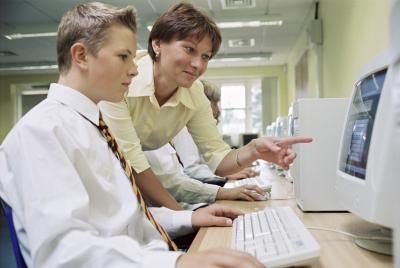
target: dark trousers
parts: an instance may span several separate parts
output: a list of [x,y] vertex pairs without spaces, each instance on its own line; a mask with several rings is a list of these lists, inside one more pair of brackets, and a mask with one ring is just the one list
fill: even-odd
[[177,238],[174,239],[175,244],[177,245],[179,249],[184,251],[186,252],[189,248],[194,239],[197,234],[198,231],[196,231],[192,233],[187,235],[181,236]]

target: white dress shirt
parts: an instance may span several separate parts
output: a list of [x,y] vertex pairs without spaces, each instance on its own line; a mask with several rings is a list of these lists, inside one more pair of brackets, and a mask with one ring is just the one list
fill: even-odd
[[171,141],[182,163],[184,172],[188,177],[204,182],[224,182],[227,180],[225,178],[215,175],[208,166],[202,158],[194,141],[192,137],[188,131],[185,126]]
[[167,144],[156,150],[146,151],[144,152],[153,171],[162,184],[174,197],[177,201],[191,204],[202,203],[209,203],[214,202],[218,191],[220,187],[215,185],[207,184],[201,182],[191,178],[184,174],[183,169],[180,164],[175,151],[170,144]]
[[[23,255],[29,267],[174,267],[180,252],[170,252],[158,232],[148,220],[142,210],[127,178],[119,162],[96,127],[99,120],[99,109],[93,102],[76,90],[57,84],[51,84],[48,98],[35,107],[19,121],[6,138],[2,146],[1,152],[8,162],[2,161],[0,171],[0,195],[12,208],[16,228]],[[191,212],[178,212],[160,208],[152,210],[156,219],[169,233],[186,232],[191,231]]]

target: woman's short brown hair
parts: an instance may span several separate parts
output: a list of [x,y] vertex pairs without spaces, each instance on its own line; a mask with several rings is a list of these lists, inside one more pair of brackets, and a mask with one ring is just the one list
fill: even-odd
[[107,31],[112,25],[117,24],[125,26],[132,30],[132,32],[136,33],[136,16],[135,9],[132,7],[119,8],[101,3],[91,2],[93,3],[80,4],[65,13],[58,28],[57,39],[57,57],[59,72],[61,73],[69,70],[71,66],[71,60],[70,48],[77,42],[81,42],[85,44],[93,55],[97,55],[98,52],[107,39]]
[[151,30],[148,42],[148,52],[153,61],[157,60],[152,45],[152,40],[158,40],[168,42],[174,39],[182,40],[188,37],[195,37],[200,41],[206,36],[210,37],[212,45],[212,57],[218,52],[221,42],[221,34],[216,24],[208,15],[196,8],[191,3],[179,3],[170,8],[156,20]]

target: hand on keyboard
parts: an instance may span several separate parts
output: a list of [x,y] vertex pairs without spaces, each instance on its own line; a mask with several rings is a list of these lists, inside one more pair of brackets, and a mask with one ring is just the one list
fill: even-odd
[[216,198],[218,200],[235,200],[256,201],[263,201],[267,199],[266,192],[266,191],[256,185],[248,185],[250,184],[232,188],[228,188],[222,187],[218,190]]
[[243,268],[261,268],[265,266],[251,255],[247,253],[229,249],[219,248],[221,249],[214,249],[200,252],[192,253],[187,253],[180,256],[177,261],[176,266],[178,268],[183,268],[187,267],[194,268],[202,268],[206,267],[221,268],[234,268],[238,267]]
[[227,176],[225,177],[229,180],[238,180],[253,177],[259,176],[260,172],[252,168],[254,167],[247,167],[236,173]]
[[217,204],[213,204],[206,207],[197,210],[193,212],[192,217],[192,226],[195,228],[201,227],[218,226],[228,227],[232,225],[232,220],[243,214],[240,210],[233,208]]

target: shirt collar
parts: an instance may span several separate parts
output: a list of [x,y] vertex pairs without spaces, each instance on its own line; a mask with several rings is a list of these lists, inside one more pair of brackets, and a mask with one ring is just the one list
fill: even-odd
[[179,104],[179,102],[181,103],[190,109],[195,109],[194,102],[190,93],[190,89],[181,87],[179,87],[175,93],[165,104],[165,106],[175,106]]
[[99,125],[99,109],[95,103],[87,97],[77,90],[57,83],[51,83],[48,94],[48,98],[55,100],[71,108],[80,114],[91,122],[97,126]]
[[141,50],[137,52],[135,60],[138,67],[139,75],[133,78],[128,91],[127,96],[132,97],[149,96],[154,95],[153,67],[153,63],[151,58],[146,51]]
[[[137,55],[135,60],[138,66],[139,75],[134,78],[131,83],[127,95],[129,97],[139,97],[148,96],[153,104],[158,106],[154,93],[155,91],[153,76],[153,62],[151,58],[146,51],[141,50],[137,52]],[[164,105],[167,106],[176,106],[180,102],[191,110],[195,108],[194,102],[188,88],[179,87],[176,92]]]

